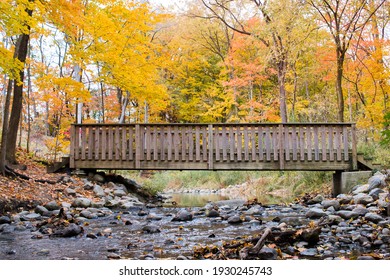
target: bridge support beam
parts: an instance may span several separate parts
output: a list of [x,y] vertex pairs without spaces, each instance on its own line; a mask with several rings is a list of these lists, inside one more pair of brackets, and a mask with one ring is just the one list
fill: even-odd
[[340,194],[342,193],[342,171],[335,171],[335,173],[333,175],[333,186],[332,193],[333,197],[335,197]]

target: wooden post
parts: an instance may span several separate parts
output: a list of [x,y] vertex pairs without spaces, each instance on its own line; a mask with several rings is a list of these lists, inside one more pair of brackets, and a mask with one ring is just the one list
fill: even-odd
[[[76,132],[75,126],[72,123],[70,131],[71,138],[70,147],[70,168],[74,168],[75,162],[75,154],[76,150],[75,147],[76,137],[77,137],[75,132]],[[78,150],[78,147],[77,148]]]
[[214,167],[213,166],[214,157],[213,154],[213,140],[214,142],[213,135],[213,125],[209,124],[211,125],[208,125],[208,168],[209,170],[213,170]]
[[335,197],[340,194],[341,194],[342,188],[342,171],[338,170],[339,171],[335,171],[335,173],[333,175],[333,189],[332,193],[333,197]]
[[357,146],[356,129],[356,124],[352,124],[351,130],[352,144],[352,170],[356,170],[358,169],[357,164]]
[[283,124],[279,124],[279,158],[279,162],[280,170],[284,170],[285,163],[284,160],[284,129]]
[[137,124],[135,126],[135,167],[136,169],[140,169],[141,150],[141,147],[140,126],[141,125]]

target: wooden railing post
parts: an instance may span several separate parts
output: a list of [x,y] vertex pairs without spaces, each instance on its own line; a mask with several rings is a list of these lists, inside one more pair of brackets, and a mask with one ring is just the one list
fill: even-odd
[[140,132],[141,134],[140,126],[141,125],[137,124],[135,126],[135,167],[136,169],[140,169],[141,149],[142,147],[141,144],[141,137]]
[[284,128],[283,124],[279,124],[279,158],[279,162],[280,170],[283,170],[284,168],[284,159],[285,161],[284,154],[285,150],[284,143]]
[[352,124],[351,128],[352,150],[352,168],[353,170],[357,170],[357,146],[356,129],[356,124]]
[[213,143],[214,139],[213,134],[213,126],[214,125],[210,124],[208,126],[208,168],[209,170],[213,170],[214,153],[213,149],[214,151]]
[[74,168],[75,162],[75,151],[76,153],[75,145],[76,139],[75,130],[76,132],[75,126],[76,125],[72,124],[70,130],[70,140],[71,138],[70,145],[70,168]]

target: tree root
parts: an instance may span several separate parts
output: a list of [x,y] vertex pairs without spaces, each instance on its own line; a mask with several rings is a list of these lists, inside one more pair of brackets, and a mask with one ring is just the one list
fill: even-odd
[[42,179],[34,179],[26,175],[19,173],[7,165],[5,167],[5,171],[6,175],[11,177],[14,178],[20,178],[24,180],[33,180],[34,182],[41,183],[46,183],[51,184],[53,185],[58,183],[61,182],[61,179],[57,181],[46,180]]

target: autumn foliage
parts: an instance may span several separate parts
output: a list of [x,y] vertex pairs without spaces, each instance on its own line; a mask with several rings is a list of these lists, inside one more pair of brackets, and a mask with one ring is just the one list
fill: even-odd
[[[0,2],[0,78],[1,104],[4,104],[8,81],[13,80],[20,84],[20,70],[25,72],[23,106],[20,130],[28,134],[27,143],[42,137],[52,156],[67,152],[69,140],[69,127],[79,116],[86,123],[145,122],[278,122],[282,120],[280,102],[285,102],[288,122],[333,122],[339,119],[339,98],[335,87],[337,80],[337,45],[331,29],[327,29],[325,23],[331,19],[321,17],[315,7],[321,7],[323,1],[270,1],[263,4],[258,1],[211,1],[187,1],[183,11],[176,11],[147,4],[143,1],[107,0],[87,1],[49,0],[5,0]],[[354,19],[361,28],[347,29],[348,42],[343,66],[342,87],[345,121],[356,122],[365,139],[380,139],[385,117],[388,112],[389,72],[388,59],[390,51],[388,33],[389,2],[375,1],[349,1],[343,23],[352,15],[355,5],[364,5]],[[16,39],[25,32],[30,34],[27,63],[23,64],[14,56]],[[285,93],[285,100],[281,96],[282,89]]]

